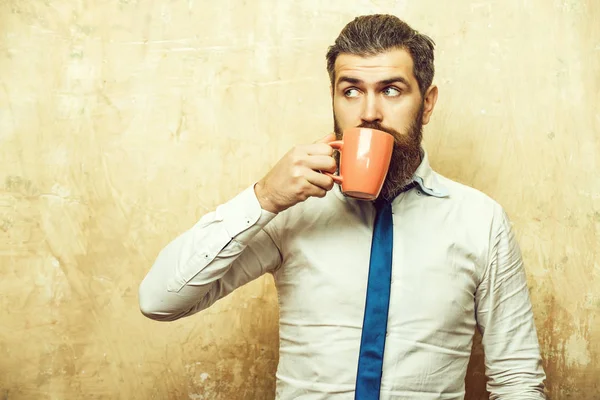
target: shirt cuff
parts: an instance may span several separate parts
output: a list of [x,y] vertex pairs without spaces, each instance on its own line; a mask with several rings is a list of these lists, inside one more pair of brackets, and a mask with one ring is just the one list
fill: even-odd
[[222,221],[224,228],[231,239],[235,238],[239,242],[245,244],[245,236],[250,236],[248,239],[255,235],[239,235],[252,227],[260,230],[277,215],[262,209],[254,191],[255,184],[253,184],[231,200],[217,207],[216,212],[216,219]]

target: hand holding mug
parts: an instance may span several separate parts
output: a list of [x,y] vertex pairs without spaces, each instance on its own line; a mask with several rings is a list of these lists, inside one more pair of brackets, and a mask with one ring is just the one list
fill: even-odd
[[331,190],[333,186],[333,178],[320,172],[324,171],[335,172],[336,168],[335,160],[332,156],[333,148],[327,143],[335,140],[335,135],[330,134],[313,144],[296,146],[280,159],[278,163],[254,187],[256,195],[262,208],[273,213],[278,213],[310,197],[324,197],[327,191]]

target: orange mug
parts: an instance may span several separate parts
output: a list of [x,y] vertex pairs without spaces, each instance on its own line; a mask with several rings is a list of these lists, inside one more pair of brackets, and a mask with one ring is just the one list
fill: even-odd
[[394,144],[394,139],[392,135],[386,132],[369,128],[351,128],[344,131],[342,140],[337,140],[327,143],[332,147],[340,152],[339,176],[327,173],[334,181],[340,185],[343,193],[350,197],[365,200],[373,200],[378,197],[388,171]]

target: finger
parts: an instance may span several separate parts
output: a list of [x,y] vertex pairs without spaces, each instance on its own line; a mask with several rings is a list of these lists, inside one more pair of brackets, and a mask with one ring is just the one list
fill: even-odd
[[324,171],[332,173],[337,170],[337,165],[334,158],[330,156],[326,155],[312,155],[307,157],[305,165],[309,168],[316,171]]
[[336,137],[334,133],[330,133],[313,143],[327,143],[332,141],[336,139]]
[[307,145],[304,147],[304,151],[309,155],[322,155],[329,156],[333,154],[333,149],[329,144],[323,143],[315,143],[313,144]]
[[306,175],[308,182],[320,189],[328,191],[332,189],[334,184],[333,179],[329,176],[322,173],[310,170]]

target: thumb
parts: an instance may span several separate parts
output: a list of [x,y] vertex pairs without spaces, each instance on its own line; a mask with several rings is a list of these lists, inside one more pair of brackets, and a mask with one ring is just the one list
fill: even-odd
[[329,133],[324,137],[315,142],[316,143],[328,143],[335,140],[336,138],[335,134],[333,133]]

